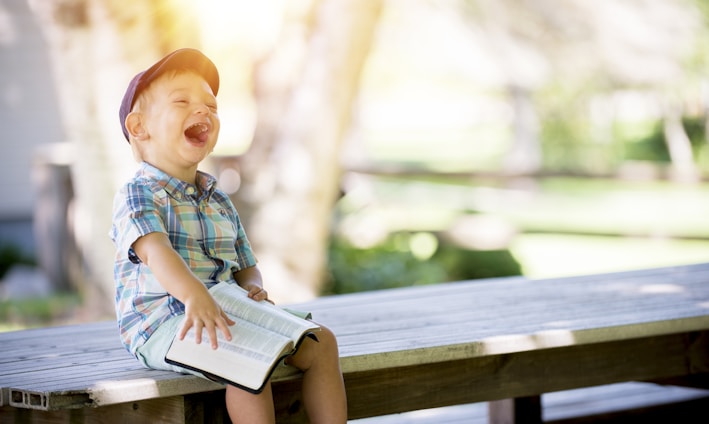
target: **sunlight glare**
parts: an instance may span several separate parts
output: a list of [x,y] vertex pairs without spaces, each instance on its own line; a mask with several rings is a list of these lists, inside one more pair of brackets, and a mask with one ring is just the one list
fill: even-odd
[[258,1],[240,0],[206,0],[201,3],[199,11],[204,44],[222,48],[224,43],[228,44],[232,43],[243,44],[256,55],[263,54],[265,50],[275,42],[283,18],[284,4],[283,0],[262,0]]
[[648,285],[644,285],[639,288],[639,293],[650,294],[657,294],[680,293],[685,291],[684,287],[674,284],[650,284]]

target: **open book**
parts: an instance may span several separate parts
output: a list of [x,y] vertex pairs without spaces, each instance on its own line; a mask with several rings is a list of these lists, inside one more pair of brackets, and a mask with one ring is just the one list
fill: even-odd
[[232,341],[227,341],[218,329],[218,349],[212,349],[206,331],[200,344],[195,343],[195,329],[190,329],[183,340],[176,335],[165,357],[165,362],[201,372],[208,378],[234,385],[253,393],[260,393],[271,375],[282,359],[295,352],[307,335],[316,339],[313,333],[319,330],[319,326],[312,322],[297,316],[265,301],[257,302],[249,298],[246,291],[234,283],[221,282],[210,289],[211,294],[235,323],[230,329],[232,336]]

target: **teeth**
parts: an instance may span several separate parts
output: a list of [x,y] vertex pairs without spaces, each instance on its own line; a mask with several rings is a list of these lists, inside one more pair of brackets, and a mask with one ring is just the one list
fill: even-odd
[[202,123],[197,123],[192,125],[185,130],[185,135],[186,135],[191,138],[196,138],[200,136],[202,134],[208,131],[208,127],[206,124]]

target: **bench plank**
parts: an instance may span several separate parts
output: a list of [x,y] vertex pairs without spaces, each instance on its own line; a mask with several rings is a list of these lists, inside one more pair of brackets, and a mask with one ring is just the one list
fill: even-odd
[[323,299],[298,306],[313,311],[315,319],[331,327],[338,336],[343,357],[348,358],[347,371],[416,363],[491,354],[567,345],[596,343],[634,337],[641,337],[706,329],[709,325],[709,265],[699,265],[694,267],[657,270],[653,273],[620,273],[600,276],[531,281],[517,278],[467,282],[366,293]]

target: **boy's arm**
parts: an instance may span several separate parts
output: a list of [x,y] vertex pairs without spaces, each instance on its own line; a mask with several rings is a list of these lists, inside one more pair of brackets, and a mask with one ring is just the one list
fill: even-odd
[[227,339],[231,341],[231,335],[228,326],[235,324],[227,316],[208,291],[206,287],[193,273],[179,254],[175,251],[166,235],[158,232],[153,232],[139,238],[133,245],[133,250],[143,263],[148,266],[165,290],[185,305],[185,321],[179,333],[179,338],[183,339],[190,328],[195,327],[197,344],[202,342],[202,330],[206,328],[213,350],[218,347],[216,332],[218,328]]
[[269,300],[267,292],[263,288],[262,277],[260,271],[256,265],[234,272],[233,275],[238,285],[247,290],[249,297],[257,301],[265,300]]

